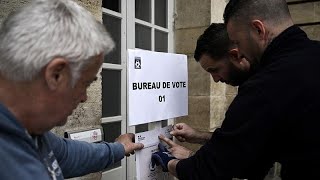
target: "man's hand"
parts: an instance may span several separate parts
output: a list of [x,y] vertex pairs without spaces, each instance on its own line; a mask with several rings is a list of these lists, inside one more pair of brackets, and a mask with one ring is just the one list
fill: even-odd
[[194,143],[203,144],[209,140],[211,138],[212,134],[211,132],[201,132],[194,129],[184,123],[179,123],[173,126],[173,130],[169,133],[174,136],[181,142],[185,142]]
[[178,159],[185,159],[191,156],[193,153],[192,151],[188,149],[173,142],[173,141],[166,137],[162,135],[161,136],[160,134],[159,139],[162,141],[168,144],[170,148],[168,150],[172,155]]
[[168,164],[170,160],[176,159],[164,146],[163,144],[159,143],[158,145],[159,151],[154,153],[153,152],[151,157],[152,167],[156,166],[155,165],[159,166],[159,164],[162,168],[163,172],[168,172]]
[[123,144],[125,150],[125,154],[126,156],[130,156],[130,154],[134,154],[135,149],[136,150],[139,150],[143,148],[144,147],[142,143],[134,143],[135,141],[134,136],[135,138],[134,134],[130,133],[126,134],[124,134],[119,136],[115,141],[120,143]]

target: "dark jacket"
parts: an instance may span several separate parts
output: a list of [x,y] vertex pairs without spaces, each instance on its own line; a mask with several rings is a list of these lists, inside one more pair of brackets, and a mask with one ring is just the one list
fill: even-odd
[[179,179],[201,180],[206,179],[229,179],[233,177],[255,179],[262,179],[274,162],[280,162],[282,166],[281,176],[283,180],[292,179],[320,179],[320,46],[319,42],[311,41],[303,31],[296,26],[292,26],[276,37],[268,47],[262,56],[259,70],[243,84],[239,88],[239,92],[225,114],[225,119],[221,127],[214,132],[211,140],[207,143],[192,157],[179,162],[176,169]]
[[124,156],[125,153],[123,145],[119,143],[89,143],[71,140],[58,137],[52,133],[48,132],[43,135],[31,137],[27,132],[11,113],[2,105],[0,103],[0,180],[44,180],[55,179],[60,180],[66,177],[74,177],[102,170],[109,165],[121,160]]

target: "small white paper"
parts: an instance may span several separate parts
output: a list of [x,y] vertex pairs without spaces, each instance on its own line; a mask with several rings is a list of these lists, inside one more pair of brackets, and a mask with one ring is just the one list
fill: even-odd
[[160,166],[155,166],[153,169],[151,162],[151,154],[158,151],[158,145],[160,141],[158,137],[161,134],[167,137],[168,138],[172,139],[172,135],[171,137],[170,132],[172,129],[172,125],[168,126],[163,128],[135,134],[135,141],[144,144],[144,148],[142,150],[136,151],[136,164],[137,180],[161,180],[170,179],[168,178],[172,176],[168,174],[170,173],[164,173],[161,168]]

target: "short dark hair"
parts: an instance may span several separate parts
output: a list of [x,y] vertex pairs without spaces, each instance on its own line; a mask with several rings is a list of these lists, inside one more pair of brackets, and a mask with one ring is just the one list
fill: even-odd
[[230,0],[227,5],[224,12],[224,16],[223,14],[225,24],[227,24],[231,18],[241,19],[244,20],[248,20],[248,21],[253,17],[258,17],[264,20],[269,20],[276,24],[281,23],[285,20],[289,18],[290,18],[290,14],[286,0]]
[[226,29],[226,25],[222,23],[212,23],[204,32],[203,34],[199,36],[194,54],[195,61],[199,61],[202,55],[205,54],[209,55],[210,57],[218,59],[223,57],[226,56],[229,50],[233,44],[230,40]]

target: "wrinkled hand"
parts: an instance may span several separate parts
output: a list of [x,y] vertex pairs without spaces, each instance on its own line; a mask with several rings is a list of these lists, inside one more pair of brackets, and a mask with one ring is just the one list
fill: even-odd
[[184,123],[179,123],[173,126],[173,130],[169,133],[174,136],[181,142],[198,143],[198,140],[197,135],[199,132],[191,127]]
[[134,134],[130,133],[126,134],[124,134],[119,136],[115,141],[120,143],[123,144],[125,150],[125,154],[126,156],[130,156],[130,154],[134,154],[135,149],[136,150],[139,150],[143,148],[145,146],[141,143],[133,143],[135,142],[135,138]]
[[172,155],[178,159],[185,159],[191,156],[193,153],[192,151],[188,149],[173,142],[173,141],[166,137],[162,135],[161,136],[160,134],[159,139],[162,141],[168,144],[170,148],[168,150]]
[[154,168],[155,165],[159,166],[159,164],[162,168],[163,173],[164,172],[168,172],[168,164],[170,160],[175,159],[177,159],[173,156],[172,156],[170,152],[165,148],[163,144],[159,143],[158,145],[159,151],[152,154],[151,159],[152,167]]

